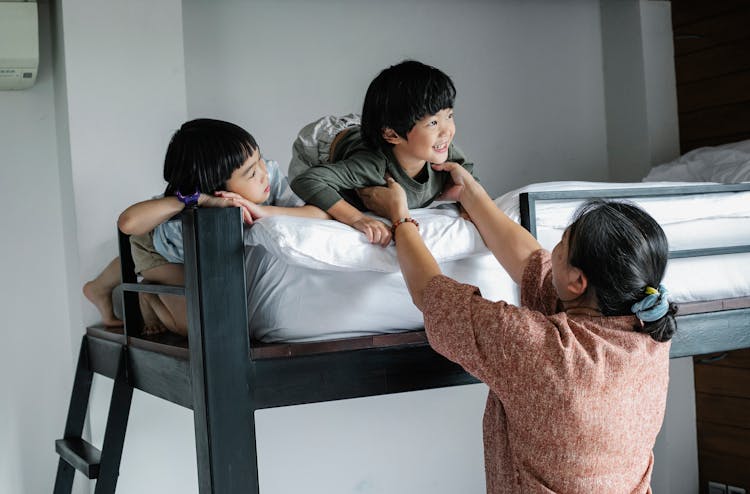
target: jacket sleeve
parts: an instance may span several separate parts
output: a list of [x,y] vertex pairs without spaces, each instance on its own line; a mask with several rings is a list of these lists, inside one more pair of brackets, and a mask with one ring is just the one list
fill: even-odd
[[342,191],[377,185],[385,185],[385,161],[377,158],[369,153],[357,153],[349,158],[335,163],[313,166],[294,178],[291,184],[292,190],[304,201],[326,211],[342,198],[341,193]]

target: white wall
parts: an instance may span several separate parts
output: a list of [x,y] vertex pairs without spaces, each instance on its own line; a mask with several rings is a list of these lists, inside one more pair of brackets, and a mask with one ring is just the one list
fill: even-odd
[[71,340],[70,325],[71,310],[67,292],[68,278],[64,237],[64,202],[57,152],[54,98],[54,80],[51,61],[50,21],[48,5],[39,6],[41,59],[36,86],[24,91],[0,91],[0,151],[0,194],[3,238],[0,256],[0,271],[3,281],[0,287],[0,311],[3,315],[0,357],[0,493],[32,493],[51,492],[57,464],[53,441],[62,435],[72,379],[74,347],[79,344],[78,337]]
[[[13,232],[3,245],[2,272],[9,279],[2,291],[8,345],[2,345],[2,401],[0,405],[0,492],[50,492],[56,464],[52,441],[62,433],[75,356],[84,325],[98,320],[95,310],[80,295],[80,287],[115,255],[115,218],[126,205],[160,192],[163,153],[172,131],[186,118],[209,116],[235,121],[256,135],[265,154],[286,165],[296,129],[321,114],[358,111],[368,82],[380,69],[410,56],[437,66],[453,77],[457,87],[458,142],[472,158],[493,196],[529,182],[566,179],[602,180],[609,178],[607,76],[599,1],[586,0],[518,2],[425,0],[368,2],[331,0],[179,1],[54,0],[53,15],[56,61],[53,78],[47,2],[41,4],[42,62],[36,87],[20,93],[0,92],[0,112],[17,116],[0,121],[0,146],[4,151],[0,185],[6,212],[2,226]],[[261,492],[432,492],[483,492],[481,423],[486,387],[476,385],[463,387],[263,411],[257,414]],[[117,492],[197,492],[192,413],[136,391]],[[91,415],[92,439],[100,445],[111,382],[96,378]],[[652,129],[669,119],[670,107],[659,106],[658,79],[637,101]],[[664,20],[647,7],[638,11],[640,25],[653,21],[657,33]],[[668,478],[659,465],[674,464],[674,451],[666,445],[654,476]],[[656,64],[640,49],[629,54],[642,60],[644,82]],[[663,156],[672,136],[668,133],[655,134]],[[645,141],[651,157],[658,155],[651,136]],[[658,45],[663,38],[644,35]]]
[[[82,324],[73,329],[80,333],[85,325],[98,321],[96,310],[79,295],[84,280],[92,278],[116,255],[116,217],[128,205],[163,191],[162,163],[169,137],[186,117],[186,105],[181,1],[173,0],[120,2],[116,1],[66,0],[59,11],[57,21],[63,28],[68,136],[70,152],[71,194],[75,202],[79,263],[76,304],[83,308]],[[146,485],[155,492],[192,492],[197,484],[192,415],[190,411],[136,391],[134,395],[117,492],[143,492]],[[101,445],[112,380],[96,376],[90,409],[91,437],[95,444]]]
[[536,181],[571,179],[606,179],[608,172],[599,8],[597,0],[514,2],[487,0],[348,1],[258,0],[253,2],[184,0],[184,12],[188,107],[189,116],[221,116],[245,126],[258,140],[265,154],[287,166],[293,140],[299,128],[323,114],[359,113],[368,83],[380,70],[410,57],[439,67],[453,78],[458,92],[456,104],[457,142],[477,165],[479,175],[494,195]]

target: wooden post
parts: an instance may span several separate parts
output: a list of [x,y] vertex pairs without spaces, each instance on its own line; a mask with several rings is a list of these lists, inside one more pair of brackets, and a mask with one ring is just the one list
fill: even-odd
[[239,208],[224,209],[191,209],[183,212],[183,234],[185,250],[185,286],[188,310],[188,330],[199,485],[200,494],[258,493],[258,476],[255,443],[254,410],[254,391],[249,383],[254,371],[250,355],[241,213]]

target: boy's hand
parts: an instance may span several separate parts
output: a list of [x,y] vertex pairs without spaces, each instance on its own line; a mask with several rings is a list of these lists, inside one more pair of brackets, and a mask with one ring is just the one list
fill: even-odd
[[391,236],[389,227],[380,221],[364,214],[341,198],[326,211],[331,217],[364,233],[370,243],[378,244],[385,247],[390,243]]
[[388,246],[391,240],[391,232],[389,227],[382,222],[366,215],[362,215],[362,217],[351,224],[352,227],[364,233],[370,243],[378,244],[384,247]]

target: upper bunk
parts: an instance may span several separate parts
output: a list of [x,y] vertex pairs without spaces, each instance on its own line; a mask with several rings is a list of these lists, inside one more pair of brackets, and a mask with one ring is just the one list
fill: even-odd
[[[423,329],[415,329],[389,334],[378,334],[300,342],[262,342],[253,336],[248,307],[254,288],[247,278],[247,236],[238,209],[192,209],[185,212],[183,218],[186,253],[186,287],[167,287],[136,283],[128,248],[122,249],[125,308],[125,330],[92,327],[87,330],[93,368],[101,374],[113,376],[115,371],[107,357],[124,345],[128,348],[133,385],[137,388],[189,408],[193,406],[193,381],[211,375],[218,382],[244,381],[248,375],[253,389],[247,390],[255,409],[418,390],[479,382],[475,378],[430,349]],[[678,318],[678,330],[671,347],[671,357],[721,352],[750,346],[750,290],[681,303]],[[542,236],[545,222],[536,216],[545,209],[560,210],[560,200],[574,204],[589,197],[611,197],[650,201],[662,198],[735,197],[743,204],[750,195],[750,184],[632,185],[614,184],[609,188],[567,188],[552,184],[545,190],[518,192],[516,203],[520,223]],[[189,335],[187,339],[169,333],[141,335],[137,299],[138,291],[184,294],[188,298]],[[693,249],[677,248],[670,254],[673,259],[687,260],[712,257],[739,258],[733,262],[749,266],[750,236],[739,228],[741,243],[719,236],[723,243]],[[122,236],[121,247],[128,247],[127,238]],[[340,310],[346,310],[348,304],[339,302]]]

